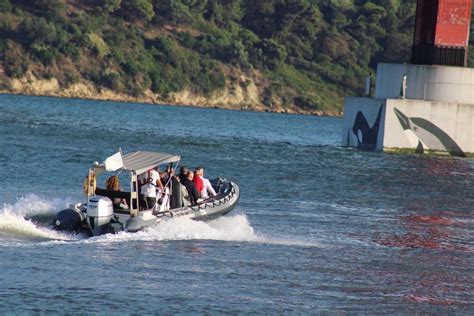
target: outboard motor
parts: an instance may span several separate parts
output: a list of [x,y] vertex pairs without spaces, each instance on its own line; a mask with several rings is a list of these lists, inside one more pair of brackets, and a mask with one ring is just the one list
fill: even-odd
[[113,217],[113,205],[111,199],[107,197],[97,196],[93,196],[89,198],[87,209],[87,221],[91,229],[93,236],[101,235],[108,232],[110,228],[110,222]]
[[54,223],[56,229],[58,230],[78,233],[82,231],[84,221],[86,217],[84,212],[86,207],[80,203],[74,204],[69,205],[69,208],[61,211],[56,215]]

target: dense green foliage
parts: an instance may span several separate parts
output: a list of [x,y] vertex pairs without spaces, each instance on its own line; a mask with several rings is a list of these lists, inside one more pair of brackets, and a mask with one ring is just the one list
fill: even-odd
[[363,77],[372,72],[378,61],[399,62],[408,61],[414,24],[414,11],[415,1],[411,0],[222,0],[81,0],[74,1],[55,0],[0,0],[0,58],[6,77],[22,77],[29,69],[37,76],[45,78],[56,77],[64,87],[82,80],[92,81],[95,85],[138,96],[148,89],[165,97],[170,93],[186,89],[206,95],[222,89],[240,74],[258,78],[259,89],[264,94],[264,102],[269,105],[279,99],[284,107],[295,106],[311,110],[340,108],[342,95],[359,93],[363,86]]

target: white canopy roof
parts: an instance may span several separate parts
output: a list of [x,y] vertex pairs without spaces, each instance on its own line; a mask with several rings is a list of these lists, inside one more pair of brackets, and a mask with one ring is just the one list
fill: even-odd
[[180,160],[180,156],[171,154],[152,152],[142,151],[139,151],[126,154],[122,157],[123,160],[124,170],[134,171],[137,175],[145,172],[155,167],[160,165],[165,164],[176,162]]
[[122,156],[121,151],[107,158],[102,165],[95,164],[96,172],[101,173],[101,171],[108,171],[123,170],[134,171],[138,175],[143,173],[157,166],[170,163],[176,162],[180,160],[180,156],[171,154],[142,151],[137,151],[126,154]]

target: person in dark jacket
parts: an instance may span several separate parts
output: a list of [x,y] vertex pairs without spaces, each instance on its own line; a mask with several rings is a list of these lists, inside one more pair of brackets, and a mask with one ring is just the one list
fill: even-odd
[[[181,170],[180,176],[180,180],[181,184],[185,186],[188,191],[190,199],[191,204],[193,205],[197,203],[200,198],[200,194],[196,187],[195,183],[192,181],[194,176],[193,172],[188,170],[188,169],[183,170],[183,167]],[[188,173],[184,174],[184,172],[185,171]]]
[[171,175],[171,181],[170,179],[172,189],[171,196],[171,209],[182,208],[180,207],[185,207],[191,204],[190,201],[189,195],[186,187],[180,183],[180,181],[179,176]]

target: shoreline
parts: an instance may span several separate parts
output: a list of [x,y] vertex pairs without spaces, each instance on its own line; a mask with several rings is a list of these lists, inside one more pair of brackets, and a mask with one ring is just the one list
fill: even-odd
[[20,79],[6,79],[2,85],[2,78],[0,75],[0,94],[6,94],[32,96],[37,96],[91,100],[140,103],[147,104],[154,104],[195,107],[200,108],[212,108],[258,112],[320,116],[340,117],[343,115],[342,110],[306,110],[295,106],[283,107],[281,100],[274,100],[273,106],[267,106],[263,103],[261,93],[255,84],[250,85],[244,89],[239,86],[230,86],[226,87],[221,91],[212,95],[203,95],[195,93],[189,90],[171,93],[165,97],[148,90],[144,92],[141,96],[136,97],[123,93],[116,92],[105,88],[98,88],[89,82],[79,82],[66,87],[62,87],[56,78],[46,79],[38,79],[33,73],[29,72],[26,76]]
[[298,110],[290,109],[273,109],[249,106],[215,105],[187,104],[179,102],[174,102],[158,100],[154,100],[146,97],[134,97],[128,96],[124,98],[119,97],[115,98],[105,97],[99,95],[87,97],[79,95],[67,95],[55,93],[35,93],[19,92],[4,90],[0,90],[0,95],[32,96],[33,97],[49,97],[63,99],[73,99],[91,101],[122,102],[120,103],[138,103],[152,105],[172,106],[185,107],[209,109],[215,109],[237,111],[245,111],[259,113],[267,113],[282,114],[327,117],[342,117],[344,112],[330,111],[307,111],[299,109]]

